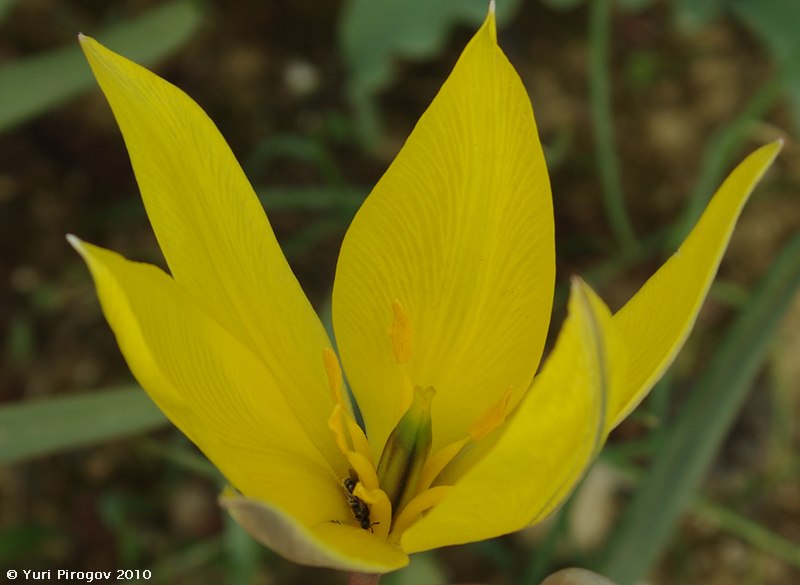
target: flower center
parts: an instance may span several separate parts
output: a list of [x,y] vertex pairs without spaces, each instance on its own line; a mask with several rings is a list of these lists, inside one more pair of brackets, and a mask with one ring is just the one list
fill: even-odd
[[[447,465],[457,457],[465,447],[482,439],[502,424],[508,414],[511,389],[474,422],[466,436],[445,446],[431,455],[432,432],[431,405],[435,395],[434,387],[415,386],[411,403],[387,439],[377,467],[374,465],[367,437],[346,407],[343,399],[342,376],[338,361],[333,351],[326,348],[324,358],[329,384],[336,404],[328,423],[339,448],[350,464],[347,477],[342,478],[343,495],[353,515],[352,524],[368,530],[395,543],[399,543],[401,535],[427,511],[439,503],[453,487],[449,485],[433,485]],[[393,320],[389,333],[394,360],[399,365],[407,364],[413,357],[413,339],[410,315],[399,300],[394,300],[391,305]]]
[[380,459],[377,471],[380,484],[386,492],[394,510],[402,510],[416,493],[422,470],[429,454],[432,437],[432,431],[430,407],[435,391],[432,387],[425,388],[417,387],[414,391],[413,401],[388,438]]

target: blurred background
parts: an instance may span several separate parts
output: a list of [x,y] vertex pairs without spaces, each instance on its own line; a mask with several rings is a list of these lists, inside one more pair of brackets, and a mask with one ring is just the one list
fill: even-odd
[[[487,0],[192,1],[126,0],[0,0],[0,522],[0,576],[8,569],[151,570],[153,583],[289,584],[346,582],[341,573],[292,565],[250,540],[215,504],[223,479],[136,387],[101,314],[87,269],[63,238],[69,232],[133,258],[165,266],[147,221],[119,131],[77,47],[76,32],[90,34],[184,89],[205,109],[226,137],[262,198],[288,260],[316,308],[326,318],[337,249],[349,221],[436,92],[487,10]],[[571,500],[547,523],[507,537],[415,556],[409,568],[385,578],[386,585],[435,585],[457,581],[533,585],[558,567],[580,565],[605,573],[621,584],[794,585],[800,582],[800,240],[800,3],[791,0],[498,0],[499,40],[531,94],[552,177],[557,231],[558,283],[553,329],[562,321],[569,275],[582,274],[616,310],[680,242],[730,168],[758,145],[784,137],[786,147],[746,208],[716,282],[684,352],[644,405],[613,433],[602,456]]]

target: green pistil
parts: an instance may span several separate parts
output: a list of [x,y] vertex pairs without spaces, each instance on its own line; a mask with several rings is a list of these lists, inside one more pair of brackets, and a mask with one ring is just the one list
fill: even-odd
[[416,493],[420,473],[430,451],[432,432],[430,405],[435,392],[433,387],[424,388],[417,386],[414,391],[413,401],[390,435],[382,453],[377,470],[380,485],[392,504],[393,516],[399,513]]

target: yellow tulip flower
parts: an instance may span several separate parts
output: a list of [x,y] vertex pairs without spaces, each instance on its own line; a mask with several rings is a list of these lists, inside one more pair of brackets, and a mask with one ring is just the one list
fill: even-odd
[[[610,432],[643,398],[668,367],[689,334],[746,198],[781,148],[776,142],[751,153],[728,177],[683,245],[620,311],[613,315],[584,282],[574,278],[566,321],[547,360],[536,375],[550,319],[554,285],[554,224],[549,180],[529,98],[515,70],[497,45],[494,14],[491,10],[440,91],[353,220],[342,245],[333,288],[333,321],[339,357],[283,256],[261,204],[221,134],[199,106],[176,87],[84,36],[82,48],[121,128],[148,214],[172,275],[69,236],[91,271],[103,310],[133,374],[154,401],[220,470],[231,486],[220,501],[254,537],[294,562],[366,573],[384,573],[405,566],[411,553],[499,536],[541,521],[561,504],[585,472]],[[341,369],[363,416],[365,429],[357,425]]]

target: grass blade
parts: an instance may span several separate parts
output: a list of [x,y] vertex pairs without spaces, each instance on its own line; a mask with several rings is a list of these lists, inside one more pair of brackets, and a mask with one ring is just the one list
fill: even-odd
[[621,585],[629,585],[637,581],[646,573],[665,547],[682,513],[690,503],[736,417],[752,381],[763,361],[782,317],[800,286],[800,234],[787,244],[741,313],[680,413],[672,430],[665,438],[663,449],[658,453],[646,478],[624,515],[608,546],[601,556],[601,572]]
[[[93,78],[76,40],[69,46],[15,62],[0,69],[0,132],[31,118],[60,104],[94,85]],[[201,20],[201,14],[196,3],[186,0],[178,0],[160,6],[135,19],[130,20],[96,33],[85,31],[129,58],[146,65],[164,56],[183,44],[197,28]]]
[[0,408],[0,464],[7,464],[35,457],[141,432],[164,426],[168,421],[145,393],[139,387],[125,387],[101,392],[54,398],[29,403],[13,404]]
[[734,155],[746,141],[754,125],[761,120],[782,95],[788,81],[797,76],[800,71],[800,52],[796,57],[788,62],[773,74],[751,98],[742,112],[734,121],[717,131],[712,137],[702,157],[701,172],[684,212],[670,238],[669,247],[677,247],[685,238],[699,219],[718,186],[723,182]]
[[639,247],[625,208],[615,144],[611,100],[609,61],[611,0],[594,0],[590,7],[590,93],[593,125],[596,143],[595,147],[606,211],[618,244],[622,251]]

